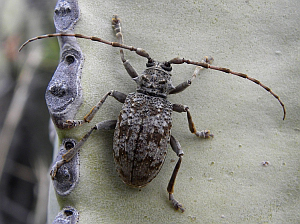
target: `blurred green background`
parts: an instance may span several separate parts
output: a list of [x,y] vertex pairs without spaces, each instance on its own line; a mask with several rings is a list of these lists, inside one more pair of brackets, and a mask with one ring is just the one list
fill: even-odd
[[48,83],[57,66],[59,55],[58,41],[54,38],[45,42],[37,43],[32,49],[30,45],[19,53],[18,49],[23,42],[34,36],[56,31],[53,24],[53,10],[57,1],[23,0],[0,0],[0,39],[1,43],[0,54],[0,157],[1,180],[0,185],[0,223],[46,223],[48,192],[49,185],[48,172],[52,157],[52,146],[49,140],[48,126],[49,122],[49,116],[44,98],[44,94]]

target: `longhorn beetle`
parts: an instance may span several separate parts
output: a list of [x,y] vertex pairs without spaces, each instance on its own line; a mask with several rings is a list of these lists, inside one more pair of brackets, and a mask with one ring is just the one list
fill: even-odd
[[[65,34],[57,33],[40,36],[30,39],[21,46],[20,50],[28,43],[35,40],[51,37],[68,36],[87,39],[120,48],[120,55],[124,66],[130,76],[137,84],[137,89],[135,93],[131,93],[127,95],[113,90],[106,93],[96,106],[93,107],[83,120],[68,120],[66,122],[70,128],[80,125],[86,122],[90,122],[109,95],[113,97],[124,104],[117,120],[104,121],[97,124],[80,140],[76,146],[63,155],[63,159],[55,163],[51,171],[52,178],[55,178],[57,171],[61,165],[70,161],[94,130],[115,128],[113,144],[113,153],[117,171],[124,183],[133,187],[142,187],[148,184],[159,172],[166,157],[168,143],[171,147],[179,158],[173,172],[167,188],[169,194],[169,198],[176,210],[180,209],[183,213],[184,207],[173,197],[175,179],[179,170],[183,155],[184,154],[179,143],[170,132],[172,124],[171,115],[173,111],[186,113],[190,131],[198,137],[205,138],[213,137],[209,130],[197,131],[195,127],[188,107],[184,105],[170,103],[167,99],[167,95],[181,92],[191,85],[193,79],[195,78],[202,68],[208,68],[232,74],[249,80],[259,85],[272,94],[282,106],[285,120],[286,113],[284,105],[280,98],[268,87],[262,84],[261,82],[242,73],[234,72],[229,69],[210,65],[212,58],[206,57],[201,62],[193,61],[182,58],[175,58],[169,61],[161,62],[152,59],[144,49],[126,45],[123,44],[123,36],[121,32],[120,19],[115,15],[112,20],[112,25],[115,31],[118,42],[110,42],[97,37],[92,37],[79,34]],[[184,64],[182,63],[197,65],[192,78],[174,87],[171,80],[171,64]],[[146,69],[140,76],[125,58],[124,53],[122,49],[130,50],[147,59]]]

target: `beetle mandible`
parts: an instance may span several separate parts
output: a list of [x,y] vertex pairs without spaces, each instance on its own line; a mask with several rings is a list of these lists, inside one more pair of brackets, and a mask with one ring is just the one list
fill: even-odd
[[[159,62],[151,58],[145,50],[123,44],[123,36],[121,32],[120,19],[115,15],[112,20],[113,27],[117,35],[118,42],[110,42],[97,37],[91,37],[78,34],[49,34],[33,38],[24,43],[20,49],[30,42],[38,39],[61,36],[72,36],[80,38],[88,39],[121,48],[120,53],[123,64],[128,73],[137,84],[137,89],[135,93],[126,94],[113,90],[106,93],[96,106],[93,107],[83,120],[70,120],[66,122],[70,128],[78,126],[86,122],[90,122],[106,100],[109,95],[124,104],[117,120],[104,121],[97,124],[78,142],[75,147],[67,152],[60,161],[56,162],[51,171],[52,178],[55,178],[57,170],[63,164],[71,160],[90,135],[95,130],[115,128],[113,144],[113,151],[116,168],[122,180],[128,185],[135,187],[143,187],[153,180],[160,170],[166,157],[167,149],[167,145],[170,144],[172,149],[179,157],[173,172],[167,188],[169,195],[169,199],[175,208],[184,211],[183,207],[173,196],[175,180],[181,164],[183,153],[179,142],[171,134],[172,120],[171,116],[173,111],[187,113],[187,118],[190,131],[198,137],[205,138],[213,137],[209,130],[197,131],[195,127],[188,107],[184,105],[170,103],[167,99],[167,95],[181,92],[191,85],[192,81],[198,74],[202,68],[209,68],[238,76],[249,80],[259,85],[272,94],[278,100],[282,107],[284,113],[283,120],[286,114],[284,105],[280,98],[268,87],[262,84],[261,82],[242,73],[234,72],[229,69],[210,65],[213,59],[210,57],[205,57],[201,62],[197,62],[181,58],[175,58],[169,61],[163,62]],[[184,63],[197,65],[192,78],[174,87],[171,80],[171,64],[182,64]],[[123,49],[134,51],[139,55],[148,59],[145,70],[140,76],[125,58]]]

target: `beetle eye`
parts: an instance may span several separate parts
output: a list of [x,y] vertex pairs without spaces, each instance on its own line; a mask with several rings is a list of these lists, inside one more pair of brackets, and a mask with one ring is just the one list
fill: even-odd
[[155,62],[151,59],[150,58],[146,64],[146,67],[151,67],[155,65]]
[[171,64],[168,62],[164,62],[161,66],[164,70],[169,71],[173,70],[172,69]]

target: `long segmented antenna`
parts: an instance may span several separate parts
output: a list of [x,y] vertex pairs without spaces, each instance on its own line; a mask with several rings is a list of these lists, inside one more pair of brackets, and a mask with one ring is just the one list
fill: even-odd
[[[53,37],[61,37],[66,36],[79,38],[88,39],[94,41],[121,48],[136,52],[136,54],[137,54],[148,59],[149,60],[151,60],[151,57],[149,55],[144,49],[140,48],[136,48],[132,46],[125,45],[118,42],[113,42],[107,41],[98,37],[91,36],[87,36],[80,34],[69,34],[55,33],[53,34],[48,34],[40,36],[35,37],[28,40],[20,47],[19,51],[20,51],[29,43],[36,40],[48,38]],[[175,58],[169,61],[167,61],[171,64],[183,64],[183,63],[196,65],[204,68],[216,70],[238,76],[249,80],[257,84],[273,95],[279,102],[282,106],[284,115],[283,116],[283,120],[284,120],[286,116],[286,112],[285,107],[279,96],[273,92],[270,88],[263,84],[258,80],[251,77],[243,73],[235,72],[227,68],[213,66],[209,64],[202,62],[198,62],[189,60],[182,58]]]
[[148,59],[148,60],[151,59],[149,55],[144,49],[140,48],[136,48],[132,46],[125,45],[117,42],[113,42],[107,41],[98,37],[90,36],[86,36],[81,34],[61,33],[54,33],[52,34],[48,34],[40,36],[35,37],[28,40],[24,43],[22,45],[19,49],[19,52],[29,43],[36,40],[54,37],[64,37],[62,36],[74,37],[78,38],[87,39],[94,41],[103,43],[109,45],[114,46],[112,47],[117,47],[125,49],[136,52],[139,55]]
[[226,68],[213,66],[207,63],[193,61],[182,58],[175,58],[169,61],[170,64],[183,64],[183,63],[196,65],[202,67],[211,69],[216,70],[238,76],[249,80],[257,84],[262,87],[267,91],[273,95],[279,102],[281,105],[283,109],[284,117],[283,115],[283,120],[284,120],[286,116],[286,112],[285,107],[279,96],[273,92],[270,88],[263,84],[258,80],[248,76],[247,74],[231,71],[230,69]]

